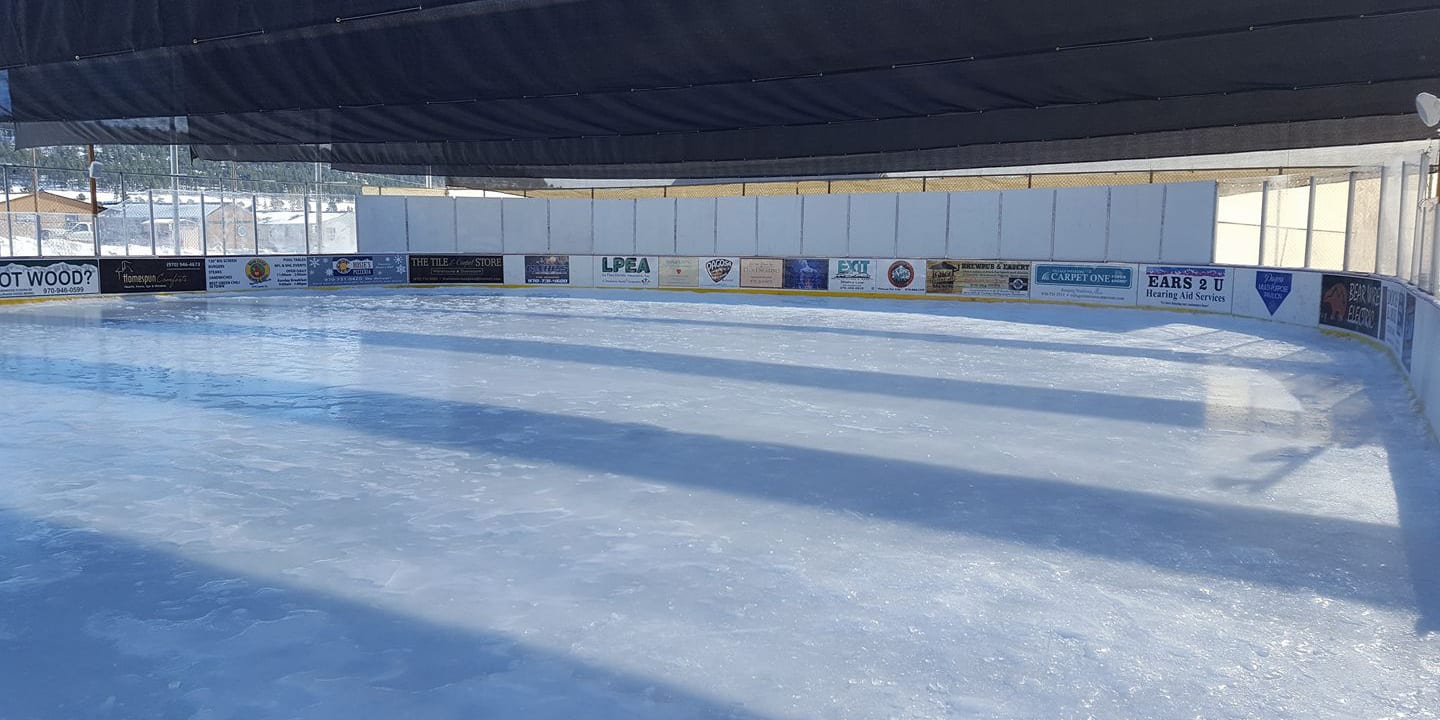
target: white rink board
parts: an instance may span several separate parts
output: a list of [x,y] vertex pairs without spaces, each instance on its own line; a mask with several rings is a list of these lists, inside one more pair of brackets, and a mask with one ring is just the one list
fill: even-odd
[[1235,286],[1230,268],[1205,266],[1143,265],[1140,269],[1139,279],[1138,304],[1147,307],[1160,307],[1230,313],[1232,305]]
[[308,260],[307,256],[254,256],[240,257],[206,258],[206,275],[207,289],[211,291],[268,290],[304,288],[309,285]]
[[56,297],[95,294],[100,292],[99,270],[97,261],[91,260],[40,260],[18,261],[0,260],[0,298]]
[[704,288],[740,288],[740,257],[701,257],[699,267],[699,287]]
[[828,291],[836,292],[872,292],[876,287],[876,276],[878,262],[871,259],[830,259],[829,266]]
[[1032,299],[1123,305],[1136,305],[1139,275],[1137,266],[1126,264],[1055,263],[1034,263],[1030,291]]
[[593,259],[593,275],[595,287],[652,288],[659,286],[659,276],[660,258],[653,256],[598,256]]
[[1242,268],[1233,268],[1232,276],[1235,284],[1232,312],[1236,315],[1313,327],[1318,325],[1321,284],[1321,274],[1317,273],[1287,270]]

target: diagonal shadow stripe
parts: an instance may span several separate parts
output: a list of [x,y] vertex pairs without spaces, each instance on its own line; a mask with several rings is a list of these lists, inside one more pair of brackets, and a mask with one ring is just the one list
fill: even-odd
[[[459,401],[445,401],[266,378],[263,396],[252,392],[258,380],[249,376],[10,354],[0,356],[0,376],[5,380],[165,402],[181,402],[209,410],[333,427],[372,436],[531,460],[793,504],[853,512],[885,520],[1153,567],[1164,571],[1220,578],[1394,608],[1415,609],[1416,597],[1403,573],[1398,528],[1379,524],[1180,498],[772,443],[745,442],[634,423],[622,423]],[[617,442],[649,448],[646,453],[615,453]]]
[[[96,321],[105,328],[187,335],[251,338],[272,342],[280,337],[305,342],[348,339],[375,346],[426,352],[445,351],[653,371],[684,375],[868,394],[888,398],[901,397],[1132,422],[1160,423],[1183,427],[1248,431],[1260,423],[1273,427],[1294,427],[1305,421],[1299,413],[1167,398],[1154,398],[1050,387],[1023,386],[957,378],[942,378],[681,354],[658,351],[529,340],[406,333],[377,330],[284,328],[206,322],[200,323],[104,318]],[[25,323],[46,324],[45,316],[26,316]]]
[[[27,568],[47,578],[25,590],[23,581],[5,590],[0,615],[7,632],[0,644],[7,661],[0,675],[0,716],[7,718],[161,718],[208,717],[220,707],[237,711],[223,717],[433,717],[443,709],[456,713],[445,717],[562,717],[715,720],[766,720],[739,702],[726,702],[687,691],[661,677],[640,676],[537,647],[505,635],[433,621],[385,607],[373,597],[349,599],[323,589],[296,586],[275,575],[251,576],[153,546],[0,508],[0,580],[23,576]],[[110,626],[143,625],[145,650],[130,653],[103,631]],[[295,681],[317,675],[324,680]]]

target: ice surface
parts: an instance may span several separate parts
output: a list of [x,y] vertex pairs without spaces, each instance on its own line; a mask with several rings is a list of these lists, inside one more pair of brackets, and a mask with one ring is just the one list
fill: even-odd
[[85,301],[7,308],[0,322],[0,718],[750,718],[1223,718],[1436,717],[1440,707],[1440,582],[1440,456],[1390,359],[1363,344],[1277,324],[1152,312],[1036,306],[648,293],[372,291]]

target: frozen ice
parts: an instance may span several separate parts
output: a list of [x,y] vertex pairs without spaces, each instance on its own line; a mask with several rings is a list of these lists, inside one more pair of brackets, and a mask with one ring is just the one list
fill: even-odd
[[1304,329],[1233,318],[1049,306],[640,292],[383,290],[87,300],[0,309],[0,700],[4,720],[92,718],[747,718],[1436,718],[1440,701],[1440,453],[1392,360],[1365,344]]

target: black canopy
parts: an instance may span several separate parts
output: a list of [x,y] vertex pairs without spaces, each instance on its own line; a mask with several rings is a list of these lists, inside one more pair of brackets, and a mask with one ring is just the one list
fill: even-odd
[[1013,0],[489,0],[482,2],[353,1],[15,0],[0,10],[0,64],[9,65],[10,109],[0,79],[0,111],[16,122],[20,144],[121,143],[190,144],[201,157],[247,160],[318,160],[369,168],[429,167],[454,176],[693,177],[854,173],[1063,162],[1291,148],[1424,138],[1428,131],[1410,116],[1415,93],[1440,88],[1440,5],[1386,0],[1215,0],[1208,2]]

